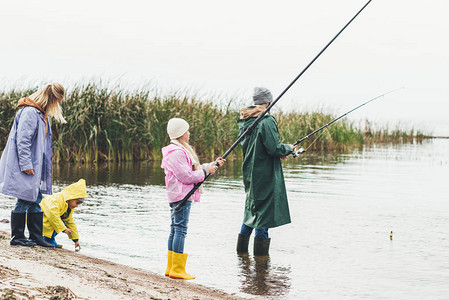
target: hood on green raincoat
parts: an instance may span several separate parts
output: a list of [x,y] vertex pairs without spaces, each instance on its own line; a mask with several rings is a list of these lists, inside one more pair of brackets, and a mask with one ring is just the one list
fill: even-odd
[[84,179],[80,179],[79,181],[70,185],[62,190],[61,193],[63,196],[65,201],[71,200],[74,199],[82,199],[87,198],[86,183]]
[[[253,105],[248,107],[240,109],[240,119],[236,120],[239,127],[239,136],[253,123],[256,118],[257,117],[267,109],[263,106],[257,105]],[[242,141],[241,144],[244,150],[246,150],[246,145],[250,139],[245,137]],[[267,118],[271,116],[268,112],[262,119],[263,119]],[[252,130],[256,130],[259,125],[255,125],[257,126]]]
[[265,106],[255,105],[254,106],[250,106],[246,108],[241,109],[240,114],[240,119],[246,119],[252,117],[256,117],[258,116],[266,110]]

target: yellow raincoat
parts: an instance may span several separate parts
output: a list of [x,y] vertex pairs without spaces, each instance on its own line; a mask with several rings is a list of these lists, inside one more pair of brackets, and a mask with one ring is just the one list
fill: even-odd
[[75,240],[79,238],[78,230],[72,215],[74,210],[72,209],[68,217],[61,219],[61,216],[68,210],[68,200],[83,198],[87,198],[86,185],[84,178],[79,180],[79,181],[67,187],[60,192],[46,197],[41,201],[40,205],[43,212],[43,235],[51,239],[54,230],[59,233],[68,228],[74,231],[70,235],[70,239]]

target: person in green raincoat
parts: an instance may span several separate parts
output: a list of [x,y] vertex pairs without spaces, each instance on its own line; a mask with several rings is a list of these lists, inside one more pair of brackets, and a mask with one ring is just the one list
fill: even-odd
[[[275,117],[267,113],[258,123],[251,132],[242,139],[241,144],[243,151],[243,164],[242,169],[246,198],[243,223],[238,237],[237,248],[237,253],[248,253],[248,246],[251,233],[255,228],[254,249],[254,256],[268,255],[270,240],[268,236],[268,228],[277,227],[291,222],[285,185],[281,162],[281,159],[286,158],[293,150],[294,146],[281,143]],[[239,135],[241,135],[267,107],[274,100],[269,89],[256,87],[253,96],[254,105],[241,110],[240,118],[237,122],[239,127]]]

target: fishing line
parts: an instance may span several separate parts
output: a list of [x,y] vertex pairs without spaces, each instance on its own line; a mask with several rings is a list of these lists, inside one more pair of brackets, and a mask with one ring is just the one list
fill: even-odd
[[[335,122],[344,117],[350,113],[373,101],[386,95],[402,89],[404,87],[399,87],[401,88],[398,88],[382,94],[371,99],[354,108],[333,120],[307,135],[296,142],[292,145],[295,147],[313,135],[317,133],[326,128]],[[300,148],[296,151],[291,152],[294,158],[300,154],[303,154],[310,146],[305,150],[302,148]],[[313,144],[317,139],[317,138],[311,143]],[[318,137],[322,135],[320,133],[320,135]]]
[[[266,109],[266,110],[259,115],[254,121],[238,138],[226,152],[222,156],[223,159],[227,157],[233,150],[242,140],[242,139],[252,131],[259,122],[281,98],[307,70],[335,40],[349,25],[368,5],[372,0],[369,0],[349,21],[326,45],[311,61],[294,79],[281,93]],[[206,175],[204,181],[194,184],[194,186],[189,192],[179,203],[175,208],[177,211],[193,194],[210,175]]]
[[325,131],[323,130],[315,139],[311,144],[310,142],[310,145],[304,150],[306,151],[320,138]]

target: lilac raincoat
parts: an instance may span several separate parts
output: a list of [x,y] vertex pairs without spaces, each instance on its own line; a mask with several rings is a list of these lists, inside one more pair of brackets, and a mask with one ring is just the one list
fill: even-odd
[[[37,108],[30,106],[26,106],[17,112],[7,143],[0,160],[0,192],[6,195],[33,202],[37,201],[38,192],[46,194],[52,194],[52,138],[50,122],[48,118],[48,132],[46,133],[47,126],[42,114]],[[22,171],[31,169],[34,169],[35,175],[27,175]]]
[[[165,180],[167,195],[169,203],[180,201],[184,198],[193,187],[195,183],[204,181],[205,175],[204,171],[201,169],[194,171],[192,167],[192,162],[186,151],[178,145],[171,144],[161,149],[163,156],[161,167],[164,169],[166,175]],[[196,202],[200,202],[200,194],[197,189],[192,196],[193,200]]]

